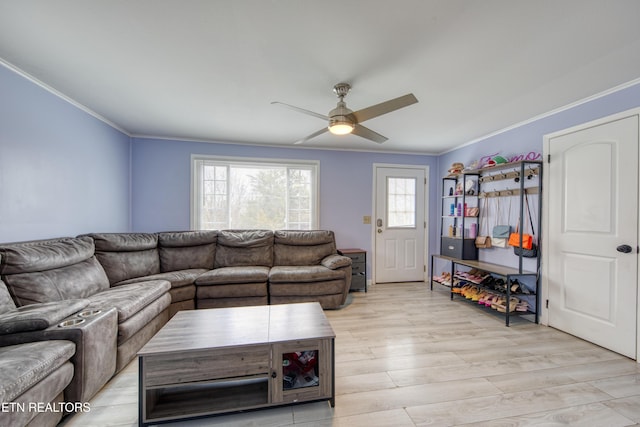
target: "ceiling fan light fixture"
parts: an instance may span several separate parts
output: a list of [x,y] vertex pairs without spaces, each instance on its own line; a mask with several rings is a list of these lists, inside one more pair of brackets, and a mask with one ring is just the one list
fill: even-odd
[[335,116],[330,118],[330,122],[328,128],[331,133],[335,135],[344,135],[349,134],[354,130],[354,125],[347,117],[343,116]]
[[311,111],[280,102],[272,102],[272,104],[280,104],[297,111],[306,114],[328,121],[328,125],[302,139],[298,140],[293,144],[301,144],[328,131],[332,134],[337,135],[344,135],[353,134],[377,143],[384,143],[388,138],[375,132],[368,128],[361,125],[362,122],[391,112],[418,102],[416,98],[413,94],[409,94],[358,110],[354,112],[347,107],[344,98],[348,93],[351,87],[346,83],[339,83],[334,86],[334,91],[339,100],[336,107],[330,111],[327,116]]

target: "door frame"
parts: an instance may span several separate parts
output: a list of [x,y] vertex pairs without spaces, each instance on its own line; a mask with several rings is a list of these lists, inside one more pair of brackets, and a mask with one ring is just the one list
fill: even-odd
[[[548,134],[543,135],[543,158],[547,164],[549,163],[550,145],[551,139],[566,134],[605,124],[609,122],[634,116],[638,116],[640,121],[640,108],[635,108],[611,115],[594,120]],[[541,293],[540,298],[541,304],[540,323],[548,326],[549,322],[549,311],[546,305],[549,294],[549,283],[547,267],[549,264],[549,237],[542,239]],[[640,254],[636,252],[636,256],[639,257],[637,274],[638,280],[637,286],[638,288],[636,306],[636,317],[637,321],[636,330],[637,335],[636,340],[636,347],[637,362],[640,363]],[[542,236],[549,236],[549,197],[548,192],[543,191],[542,200],[543,205],[542,214]],[[549,188],[551,182],[551,175],[548,171],[543,174],[543,188]],[[638,242],[640,242],[640,229],[636,237]],[[640,203],[639,201],[638,212],[640,218]],[[640,166],[640,157],[637,162]],[[639,189],[640,187],[640,174],[639,176]]]
[[425,271],[423,275],[423,282],[427,282],[427,276],[428,272],[426,268],[429,257],[428,248],[430,223],[428,214],[429,200],[429,186],[430,178],[429,173],[430,169],[428,165],[386,164],[388,163],[373,163],[372,172],[372,207],[371,246],[372,250],[371,263],[371,284],[376,284],[376,233],[375,220],[377,197],[377,168],[389,168],[419,170],[424,171],[425,175],[424,196],[424,217],[422,220],[426,225],[424,232],[424,255],[423,264],[425,267]]

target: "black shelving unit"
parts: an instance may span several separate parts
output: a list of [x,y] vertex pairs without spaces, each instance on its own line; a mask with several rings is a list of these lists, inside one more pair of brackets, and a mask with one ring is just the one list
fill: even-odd
[[[541,260],[540,245],[541,241],[542,161],[521,161],[466,172],[454,177],[443,177],[443,184],[441,234],[441,253],[432,255],[430,268],[431,276],[431,290],[434,283],[443,284],[434,280],[434,260],[440,259],[450,263],[450,285],[451,299],[455,298],[454,285],[457,267],[461,266],[490,273],[493,278],[501,278],[507,285],[502,294],[506,300],[505,323],[508,327],[511,315],[530,317],[535,323],[539,323],[540,301],[539,297],[540,287],[540,266]],[[537,227],[533,230],[536,237],[537,253],[535,264],[535,271],[524,271],[524,258],[521,253],[518,257],[517,267],[511,267],[493,263],[478,261],[478,252],[486,249],[476,249],[474,239],[461,237],[460,241],[470,240],[474,245],[475,253],[464,245],[454,253],[448,248],[450,241],[446,231],[446,211],[451,215],[450,204],[446,206],[448,200],[461,198],[463,205],[469,196],[468,194],[450,195],[451,183],[467,182],[468,176],[475,177],[477,181],[477,193],[471,197],[477,197],[477,206],[480,200],[495,197],[511,197],[518,196],[518,214],[519,224],[526,224],[528,220],[525,195],[537,195]],[[526,312],[512,311],[510,304],[512,295],[532,302]],[[516,280],[522,283],[532,283],[532,289],[527,288],[529,294],[515,294],[511,292],[511,283]],[[509,188],[490,191],[484,191],[489,183],[510,180],[518,184]],[[463,231],[465,222],[470,217],[453,215],[454,224],[460,223]],[[500,293],[486,284],[471,282],[492,292]],[[520,242],[526,230],[524,226],[519,227]]]
[[478,201],[479,173],[471,172],[454,176],[450,176],[442,178],[442,187],[443,191],[441,213],[441,237],[440,254],[467,260],[478,259],[478,251],[475,245],[475,235],[469,226],[478,227],[478,215],[468,215],[468,208],[478,208]]

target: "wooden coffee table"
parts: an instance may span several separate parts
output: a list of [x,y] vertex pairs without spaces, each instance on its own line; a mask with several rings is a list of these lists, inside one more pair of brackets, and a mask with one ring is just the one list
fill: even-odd
[[334,332],[318,302],[277,305],[179,311],[138,353],[139,365],[139,425],[280,405],[328,399],[332,407],[335,403]]

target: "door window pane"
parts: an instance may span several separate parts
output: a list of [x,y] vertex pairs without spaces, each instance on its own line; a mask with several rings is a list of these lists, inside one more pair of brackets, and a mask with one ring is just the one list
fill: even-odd
[[415,228],[416,224],[416,178],[397,178],[389,177],[387,180],[387,218],[388,228]]

